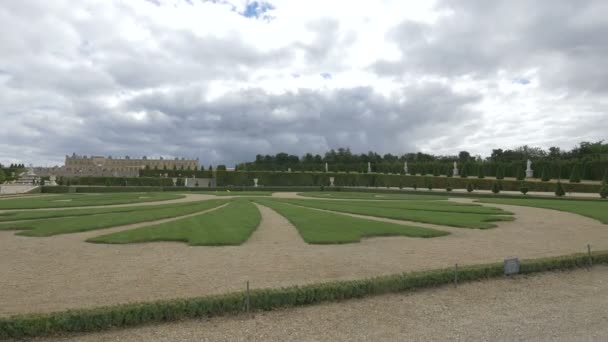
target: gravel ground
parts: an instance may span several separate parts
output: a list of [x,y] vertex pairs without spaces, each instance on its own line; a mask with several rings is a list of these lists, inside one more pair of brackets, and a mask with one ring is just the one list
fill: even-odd
[[55,311],[73,308],[101,306],[129,302],[206,295],[243,289],[245,282],[249,279],[253,288],[285,286],[331,280],[354,279],[399,272],[451,266],[455,263],[464,264],[495,262],[510,256],[530,258],[568,254],[585,251],[588,242],[597,250],[608,249],[608,228],[597,221],[573,214],[551,210],[502,205],[492,205],[514,212],[517,221],[498,223],[499,228],[488,230],[441,228],[450,231],[451,235],[429,239],[394,237],[365,239],[361,243],[341,245],[309,245],[303,242],[295,229],[286,219],[267,208],[261,206],[262,222],[249,241],[242,246],[226,247],[191,247],[184,244],[167,242],[130,245],[91,244],[83,242],[86,238],[128,228],[123,227],[43,238],[18,236],[8,230],[0,233],[0,316],[22,313]]
[[438,341],[606,341],[608,328],[608,266],[595,266],[592,271],[580,270],[463,284],[457,288],[445,287],[403,294],[393,294],[367,298],[257,314],[252,318],[241,316],[185,321],[91,334],[40,340],[40,342],[153,341]]

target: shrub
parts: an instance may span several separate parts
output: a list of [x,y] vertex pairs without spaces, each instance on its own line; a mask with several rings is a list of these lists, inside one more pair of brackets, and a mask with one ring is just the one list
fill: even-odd
[[451,192],[453,189],[452,188],[448,186],[447,188],[446,186],[446,191],[449,192]]
[[414,190],[417,190],[417,185],[415,182],[412,186]]
[[491,191],[495,194],[498,194],[500,192],[500,188],[498,182],[494,182],[492,185]]
[[525,179],[525,173],[522,167],[520,166],[519,165],[516,169],[516,175],[515,173],[516,179],[520,181]]
[[546,166],[542,168],[541,181],[546,182],[550,181],[549,172]]
[[561,197],[565,195],[565,192],[561,183],[559,180],[556,186],[555,193],[556,196]]
[[479,179],[483,179],[485,178],[485,174],[483,165],[480,165],[478,171],[478,177]]
[[604,199],[606,199],[608,196],[608,184],[604,184],[606,185],[603,185],[599,193],[600,197]]
[[603,180],[602,178],[602,183],[603,185],[607,185],[608,183],[608,169],[606,169],[604,173]]
[[496,173],[496,179],[504,179],[504,167],[502,165],[498,165]]
[[525,195],[526,195],[529,190],[527,187],[523,186],[520,188],[520,192]]
[[573,167],[570,177],[569,181],[571,182],[569,183],[580,183],[581,179],[580,173],[580,169],[578,164],[575,164]]
[[466,189],[468,193],[473,192],[474,188],[474,187],[472,183],[468,183]]

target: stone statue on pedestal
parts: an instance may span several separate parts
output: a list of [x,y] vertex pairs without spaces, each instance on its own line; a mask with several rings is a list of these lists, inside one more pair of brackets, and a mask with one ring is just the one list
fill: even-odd
[[408,170],[407,161],[404,161],[404,172],[407,176],[408,173]]
[[371,164],[372,163],[368,162],[368,167],[367,172],[370,173],[371,173]]
[[532,178],[533,176],[533,170],[531,169],[531,165],[532,163],[528,158],[527,163],[527,167],[525,173],[526,171],[526,178]]
[[453,176],[457,176],[459,175],[459,171],[457,166],[457,162],[455,161],[454,160],[453,167]]

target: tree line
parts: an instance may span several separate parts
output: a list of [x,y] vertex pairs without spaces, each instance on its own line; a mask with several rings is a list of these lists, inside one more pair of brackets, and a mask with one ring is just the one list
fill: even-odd
[[352,153],[349,148],[332,149],[323,155],[307,153],[301,157],[285,153],[278,153],[274,155],[257,155],[254,161],[237,164],[236,169],[243,171],[313,171],[323,172],[327,162],[329,172],[352,172],[367,173],[369,162],[373,173],[385,173],[404,174],[404,162],[408,162],[408,174],[433,175],[437,176],[444,175],[451,176],[454,160],[459,164],[460,176],[495,177],[500,179],[506,177],[524,178],[527,159],[531,160],[535,178],[549,179],[569,179],[574,182],[585,180],[602,180],[608,168],[608,143],[599,142],[582,142],[570,150],[563,150],[558,147],[551,147],[546,150],[539,147],[522,146],[512,149],[493,149],[490,155],[484,158],[478,155],[474,156],[467,151],[462,151],[457,155],[435,155],[421,152],[398,155],[388,154],[381,155],[372,151],[360,154]]

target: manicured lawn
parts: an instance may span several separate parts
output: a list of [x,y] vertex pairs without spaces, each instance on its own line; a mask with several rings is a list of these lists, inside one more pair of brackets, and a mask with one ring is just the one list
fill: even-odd
[[[495,227],[494,221],[509,221],[513,220],[513,216],[486,214],[479,214],[467,212],[455,212],[405,209],[375,206],[372,202],[366,201],[326,201],[304,200],[298,200],[295,204],[308,207],[348,213],[410,221],[458,227],[484,229]],[[472,209],[465,206],[454,206],[464,211]],[[282,201],[286,203],[292,203],[293,200],[273,200],[276,201]],[[503,212],[505,215],[510,213]]]
[[420,201],[410,200],[398,201],[400,200],[388,201],[363,201],[359,200],[355,201],[343,200],[324,200],[294,199],[280,199],[293,204],[304,205],[313,202],[316,204],[335,204],[351,206],[357,206],[400,209],[417,210],[445,212],[470,213],[481,214],[511,214],[498,208],[490,207],[486,207],[476,204],[459,203],[448,201],[442,201],[424,200]]
[[405,194],[378,193],[356,192],[339,192],[330,191],[326,192],[306,192],[298,193],[298,195],[306,197],[325,198],[348,199],[360,199],[383,200],[447,200],[446,196],[429,195]]
[[198,193],[207,194],[211,195],[222,196],[271,196],[273,192],[263,191],[210,191],[208,192],[195,192]]
[[122,213],[138,211],[153,211],[161,209],[177,208],[196,203],[194,202],[187,203],[183,203],[159,205],[131,206],[125,207],[90,208],[72,209],[65,209],[59,210],[55,209],[43,210],[21,211],[9,211],[0,213],[0,222],[41,219],[48,218],[73,217],[76,216],[85,216],[110,213]]
[[236,200],[226,206],[207,213],[166,223],[100,236],[87,240],[88,242],[122,244],[161,241],[176,241],[185,242],[191,245],[219,246],[224,245],[239,245],[247,241],[260,222],[261,218],[259,211],[251,202],[244,200]]
[[183,204],[176,206],[169,206],[158,208],[151,210],[147,208],[143,210],[123,212],[115,212],[83,216],[65,217],[53,218],[29,221],[6,223],[0,224],[0,230],[24,230],[23,232],[19,232],[18,235],[33,236],[48,236],[93,230],[135,223],[152,221],[190,214],[216,207],[228,202],[222,199]]
[[493,198],[491,199],[479,199],[477,202],[514,205],[534,207],[564,211],[582,215],[595,219],[605,224],[608,224],[608,201],[589,201],[581,200],[559,199],[541,199],[535,198],[525,199]]
[[57,208],[62,207],[68,207],[91,206],[120,204],[160,201],[183,198],[184,194],[166,193],[157,192],[153,193],[115,193],[93,194],[74,194],[56,195],[32,198],[24,198],[6,199],[0,200],[0,210],[13,209]]
[[434,237],[450,234],[448,232],[425,228],[351,217],[344,215],[319,211],[296,206],[279,201],[267,200],[254,200],[260,204],[269,207],[288,219],[298,230],[303,239],[308,243],[315,244],[335,244],[360,242],[362,237],[385,236]]

